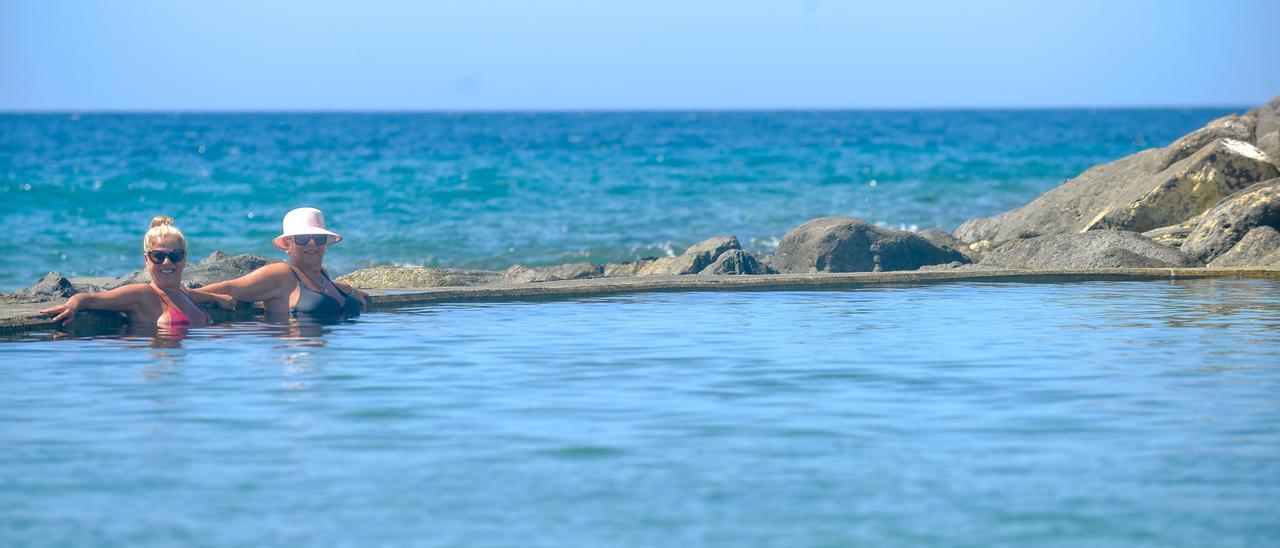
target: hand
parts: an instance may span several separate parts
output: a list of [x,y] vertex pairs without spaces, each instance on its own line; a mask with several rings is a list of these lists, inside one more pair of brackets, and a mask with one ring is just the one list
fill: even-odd
[[67,323],[73,320],[78,311],[79,301],[74,295],[71,299],[62,304],[40,310],[39,313],[44,314],[51,314],[55,315],[53,319],[54,323]]
[[235,311],[238,301],[229,295],[213,294],[214,302],[217,306],[225,310]]

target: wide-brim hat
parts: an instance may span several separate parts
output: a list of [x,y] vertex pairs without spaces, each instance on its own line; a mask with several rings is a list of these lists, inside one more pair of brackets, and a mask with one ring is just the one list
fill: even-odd
[[273,244],[280,249],[287,249],[287,238],[298,235],[317,235],[321,234],[329,236],[331,240],[328,245],[336,244],[342,240],[342,236],[327,229],[322,212],[315,208],[303,207],[290,210],[284,217],[282,225],[284,232],[273,240]]

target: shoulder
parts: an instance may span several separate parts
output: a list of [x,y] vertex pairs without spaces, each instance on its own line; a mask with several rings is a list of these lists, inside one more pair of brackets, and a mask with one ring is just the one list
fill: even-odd
[[146,295],[155,296],[156,290],[148,283],[135,283],[122,286],[108,292],[119,295],[138,296]]
[[256,270],[255,273],[259,273],[265,276],[293,276],[293,268],[286,262],[278,262],[263,266]]

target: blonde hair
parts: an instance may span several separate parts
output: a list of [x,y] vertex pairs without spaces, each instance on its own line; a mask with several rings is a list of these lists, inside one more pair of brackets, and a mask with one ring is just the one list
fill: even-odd
[[143,243],[143,249],[145,253],[151,251],[153,243],[157,240],[164,239],[173,239],[178,241],[183,249],[187,249],[187,243],[184,235],[174,224],[174,220],[168,216],[157,215],[151,220],[150,227],[144,236]]

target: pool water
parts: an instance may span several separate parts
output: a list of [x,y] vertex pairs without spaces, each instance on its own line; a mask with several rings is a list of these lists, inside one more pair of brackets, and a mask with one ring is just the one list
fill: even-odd
[[182,338],[121,333],[57,338],[36,332],[0,345],[0,538],[8,545],[242,545],[279,544],[600,546],[763,545],[1276,545],[1280,538],[1280,284],[1267,279],[1042,284],[970,283],[837,291],[642,294],[551,302],[452,304],[373,313],[335,325],[238,324],[194,330]]

